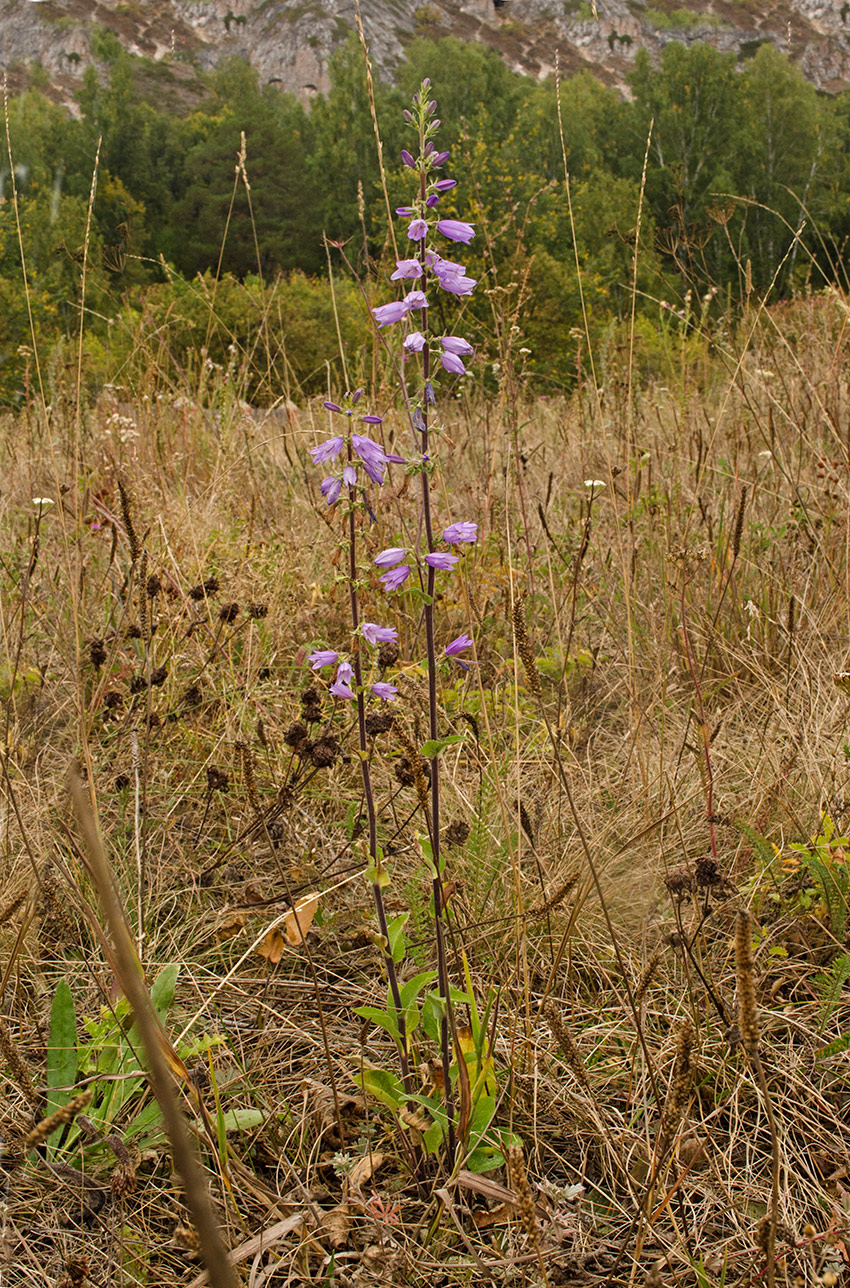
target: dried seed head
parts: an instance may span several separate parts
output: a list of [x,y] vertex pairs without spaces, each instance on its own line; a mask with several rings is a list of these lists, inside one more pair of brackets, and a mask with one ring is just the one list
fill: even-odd
[[203,692],[201,686],[197,683],[193,683],[186,688],[183,695],[183,702],[188,707],[194,707],[200,705],[203,699]]
[[752,941],[752,928],[750,915],[742,909],[737,912],[736,923],[735,948],[738,999],[738,1026],[742,1044],[749,1055],[756,1055],[758,1050],[759,1032]]
[[318,768],[324,768],[332,766],[340,753],[339,742],[333,734],[327,734],[312,744],[310,749],[309,758],[314,766]]
[[250,804],[257,814],[262,814],[262,807],[257,789],[254,771],[254,759],[250,747],[244,741],[240,741],[236,744],[241,756],[243,775]]
[[322,701],[320,693],[312,686],[303,691],[301,698],[301,711],[302,719],[308,723],[316,723],[322,719]]
[[70,1288],[83,1288],[90,1274],[90,1264],[88,1259],[84,1254],[69,1253],[65,1259],[64,1264],[64,1278],[60,1281],[60,1285],[64,1283]]
[[147,580],[147,551],[143,549],[139,567],[139,579],[140,589],[138,597],[138,601],[141,636],[146,640],[149,636],[150,618],[148,601],[143,589]]
[[224,624],[231,624],[236,618],[240,611],[240,607],[238,603],[234,601],[222,606],[219,611],[219,620]]
[[121,507],[122,517],[129,541],[131,562],[135,565],[141,553],[141,547],[133,525],[129,495],[122,481],[118,479],[118,487]]
[[522,1148],[514,1145],[508,1149],[506,1158],[510,1183],[515,1195],[516,1203],[524,1230],[536,1250],[539,1246],[539,1235],[534,1200],[528,1180]]
[[77,1113],[81,1112],[90,1102],[93,1094],[87,1090],[69,1100],[67,1104],[36,1124],[25,1138],[25,1153],[38,1147],[59,1127],[73,1120]]
[[161,591],[161,580],[157,574],[153,574],[147,579],[146,592],[148,597],[152,599]]
[[167,666],[162,665],[152,670],[150,677],[150,682],[151,686],[156,687],[163,685],[169,673]]
[[377,657],[378,666],[383,670],[396,664],[400,655],[399,647],[397,643],[390,641],[383,641],[379,647]]
[[725,876],[717,860],[712,856],[702,856],[696,860],[695,867],[694,881],[697,888],[709,888],[723,884]]
[[188,592],[189,598],[196,602],[203,601],[206,597],[216,594],[219,589],[219,584],[218,580],[215,576],[211,576],[202,583],[192,586]]
[[525,595],[517,596],[513,606],[512,615],[513,629],[517,652],[522,661],[530,691],[538,700],[542,695],[541,684],[536,662],[529,638],[525,621]]
[[677,1036],[675,1057],[671,1082],[661,1121],[661,1135],[663,1140],[668,1143],[677,1130],[686,1110],[693,1078],[693,1055],[694,1029],[690,1017],[686,1016],[681,1023]]
[[384,711],[376,711],[368,713],[365,719],[365,725],[366,733],[370,736],[375,736],[389,731],[393,726],[393,717],[391,713]]
[[249,617],[255,620],[261,620],[267,617],[268,613],[268,605],[260,602],[252,602],[248,604],[247,610]]
[[139,625],[134,623],[132,623],[127,626],[125,634],[127,639],[138,639],[142,638],[142,631]]
[[671,870],[664,879],[664,884],[671,895],[675,898],[680,899],[693,891],[693,880],[690,872],[687,867],[681,866]]
[[207,777],[207,785],[210,792],[217,790],[224,791],[228,790],[229,786],[229,776],[227,772],[212,766],[208,766],[206,771]]
[[0,1018],[0,1051],[4,1058],[6,1066],[23,1095],[31,1106],[35,1106],[38,1102],[38,1097],[33,1086],[29,1071],[19,1052],[17,1044],[5,1022]]
[[531,917],[538,917],[560,906],[573,891],[580,877],[580,870],[578,868],[567,877],[565,881],[543,900],[539,901],[530,908],[527,915]]
[[462,819],[455,819],[450,822],[443,833],[443,838],[444,844],[448,847],[458,847],[464,845],[471,831],[469,823]]
[[568,1064],[580,1085],[587,1091],[591,1090],[587,1072],[580,1052],[562,1018],[559,1010],[551,1000],[545,1007],[545,1016],[549,1028]]
[[90,660],[92,665],[97,669],[101,667],[107,659],[107,651],[103,639],[97,638],[91,641],[89,647]]
[[659,946],[654,952],[643,968],[635,989],[634,1001],[635,1009],[639,1008],[651,983],[662,957],[662,951]]
[[429,797],[429,785],[431,777],[431,763],[422,757],[404,727],[398,719],[394,719],[393,724],[396,735],[405,755],[397,764],[394,772],[397,781],[403,786],[415,786],[420,806],[424,809],[428,809]]
[[298,754],[303,756],[305,748],[310,741],[308,731],[305,724],[297,720],[288,728],[284,734],[283,740],[285,744]]

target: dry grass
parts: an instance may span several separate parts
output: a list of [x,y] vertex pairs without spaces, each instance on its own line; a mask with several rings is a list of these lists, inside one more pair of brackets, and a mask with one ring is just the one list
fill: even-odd
[[[850,639],[850,453],[846,301],[833,293],[765,313],[745,353],[746,321],[680,371],[677,385],[644,387],[626,415],[627,373],[609,366],[601,393],[523,405],[518,466],[498,406],[459,402],[450,423],[444,514],[478,519],[483,537],[438,604],[443,637],[472,630],[477,666],[448,675],[441,696],[445,728],[466,738],[444,754],[445,818],[471,824],[469,836],[448,849],[454,979],[464,949],[480,996],[499,986],[492,1039],[500,1123],[523,1137],[517,1206],[504,1169],[479,1182],[433,1174],[411,1178],[392,1118],[352,1082],[360,1061],[393,1064],[388,1045],[352,1008],[381,1000],[384,984],[359,839],[360,782],[348,720],[323,698],[320,728],[329,720],[343,751],[324,766],[292,728],[303,717],[307,645],[345,643],[347,605],[335,519],[322,507],[307,453],[325,414],[309,407],[261,424],[241,406],[103,399],[79,425],[57,405],[48,427],[34,408],[3,421],[1,506],[3,759],[0,941],[6,1278],[10,1284],[190,1284],[200,1271],[181,1195],[161,1136],[136,1149],[131,1127],[150,1095],[142,1086],[112,1123],[117,1143],[25,1152],[45,1080],[51,1001],[61,977],[70,982],[79,1022],[117,1004],[114,974],[63,782],[72,755],[86,765],[116,878],[150,980],[166,965],[181,965],[169,1032],[174,1044],[218,1039],[185,1061],[207,1111],[260,1110],[251,1129],[210,1139],[198,1114],[191,1114],[225,1237],[251,1284],[552,1283],[758,1284],[765,1277],[772,1142],[760,1087],[736,1031],[735,916],[752,912],[758,1049],[778,1126],[780,1168],[776,1268],[778,1282],[827,1283],[848,1261],[847,1053],[823,1050],[850,1030],[846,980],[828,1008],[825,978],[847,952],[846,932],[789,844],[809,842],[827,810],[841,834],[850,819],[848,698],[832,677],[847,668]],[[375,737],[374,772],[394,910],[411,910],[412,970],[429,967],[428,878],[416,845],[417,788],[394,777],[405,746],[391,730]],[[399,601],[401,725],[421,745],[427,727],[416,604]],[[303,944],[263,957],[292,901],[320,889],[320,917]],[[402,482],[384,495],[369,548],[392,544],[412,505]],[[601,915],[553,749],[599,872],[617,943]],[[831,862],[845,871],[850,848],[834,842]],[[127,515],[147,564],[132,557]]]

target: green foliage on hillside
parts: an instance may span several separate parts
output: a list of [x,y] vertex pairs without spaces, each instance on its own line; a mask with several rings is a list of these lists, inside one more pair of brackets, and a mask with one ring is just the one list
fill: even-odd
[[[444,118],[453,174],[471,196],[479,233],[466,257],[470,272],[488,285],[472,305],[482,338],[500,329],[494,310],[519,316],[530,369],[541,381],[564,385],[575,371],[575,329],[582,324],[579,268],[592,332],[598,337],[631,311],[637,217],[644,159],[649,144],[637,271],[638,309],[652,329],[663,297],[680,309],[688,291],[700,299],[715,286],[734,300],[746,289],[782,295],[840,274],[850,223],[850,94],[825,98],[772,46],[765,43],[743,64],[705,44],[668,44],[658,68],[640,53],[631,78],[630,103],[584,73],[561,85],[561,109],[572,202],[570,219],[554,85],[521,78],[480,44],[419,39],[411,45],[395,86],[375,86],[391,204],[402,198],[400,107],[423,76],[430,75]],[[361,54],[353,43],[333,57],[330,92],[306,108],[235,59],[206,76],[206,99],[187,116],[176,116],[151,99],[151,77],[106,31],[97,42],[102,72],[86,71],[74,118],[33,88],[10,103],[10,130],[30,304],[26,300],[14,202],[0,203],[0,400],[18,400],[34,332],[41,352],[77,332],[87,208],[98,145],[99,167],[87,257],[87,321],[93,346],[132,367],[134,338],[115,344],[129,317],[161,317],[176,364],[199,340],[186,300],[209,300],[209,281],[221,277],[208,341],[234,334],[243,355],[256,349],[244,303],[251,298],[267,339],[271,319],[292,387],[322,387],[324,363],[337,352],[337,335],[326,285],[327,253],[323,238],[343,244],[348,269],[334,252],[334,274],[356,272],[367,295],[376,261],[391,248]],[[272,398],[268,345],[247,388],[257,397]],[[367,331],[353,322],[357,291],[348,277],[345,304],[348,343],[358,345]],[[296,298],[304,298],[304,317],[290,312]],[[3,196],[12,189],[6,163]]]

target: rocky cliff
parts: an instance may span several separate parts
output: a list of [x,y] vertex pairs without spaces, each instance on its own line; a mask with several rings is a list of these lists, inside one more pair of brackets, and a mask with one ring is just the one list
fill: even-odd
[[[412,37],[453,35],[491,45],[513,69],[542,78],[554,70],[556,50],[565,75],[585,67],[621,88],[638,48],[657,56],[667,41],[706,41],[745,60],[766,40],[788,53],[820,89],[833,92],[850,85],[850,1],[820,0],[655,0],[492,0],[360,0],[363,23],[378,74],[389,77]],[[110,30],[130,52],[145,58],[162,71],[163,92],[190,97],[196,72],[234,54],[244,56],[256,66],[262,79],[307,98],[326,88],[329,56],[355,27],[355,0],[96,0],[0,0],[0,64],[14,90],[34,75],[58,97],[70,103],[86,66],[96,60],[97,32]]]

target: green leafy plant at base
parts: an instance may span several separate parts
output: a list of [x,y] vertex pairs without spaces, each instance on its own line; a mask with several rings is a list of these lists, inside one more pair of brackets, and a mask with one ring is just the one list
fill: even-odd
[[[73,994],[66,979],[59,980],[52,1002],[46,1064],[47,1114],[63,1107],[84,1083],[93,1095],[85,1116],[85,1133],[79,1119],[56,1129],[48,1143],[50,1154],[68,1156],[82,1147],[91,1158],[104,1146],[98,1138],[117,1128],[125,1141],[132,1141],[139,1149],[155,1146],[164,1139],[158,1103],[148,1092],[148,1081],[141,1054],[142,1046],[127,999],[122,998],[112,1005],[103,1007],[98,1017],[84,1018],[79,1026]],[[173,1003],[179,968],[175,963],[161,969],[151,987],[151,999],[159,1017],[164,1023]],[[217,1122],[222,1150],[225,1132],[255,1129],[264,1116],[257,1111],[244,1109],[222,1112],[216,1091]],[[188,1060],[210,1051],[223,1039],[210,1035],[177,1048],[181,1059]]]

